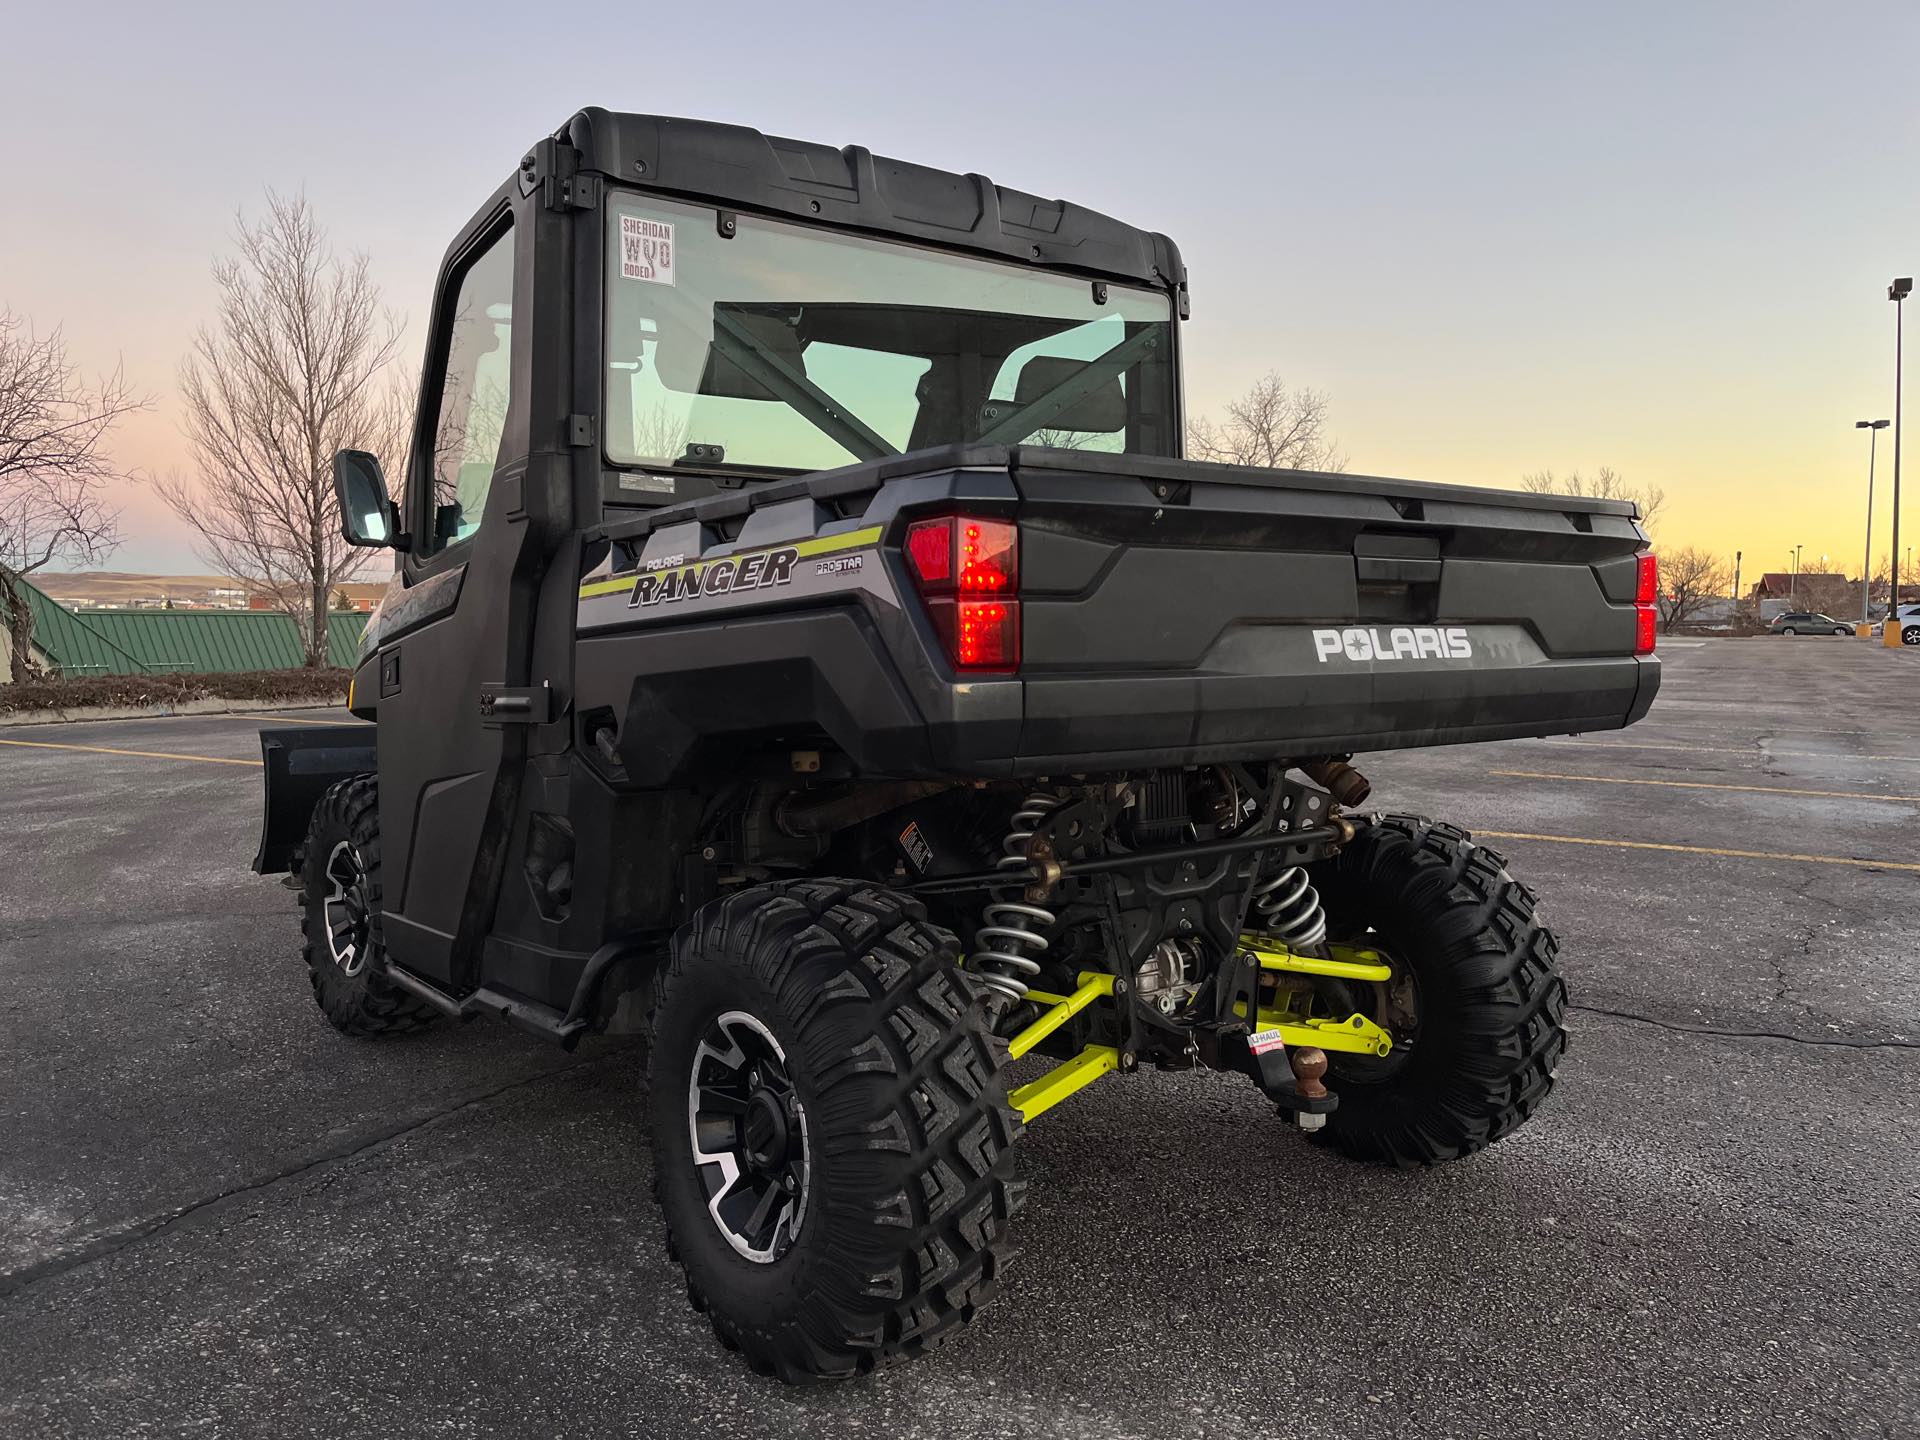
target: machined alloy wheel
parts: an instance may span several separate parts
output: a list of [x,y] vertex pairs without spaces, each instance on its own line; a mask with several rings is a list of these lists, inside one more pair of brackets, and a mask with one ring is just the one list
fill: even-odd
[[1920,625],[1907,625],[1901,631],[1901,640],[1904,645],[1915,646],[1920,646]]
[[326,942],[334,963],[349,977],[357,976],[366,963],[369,921],[364,868],[351,840],[342,839],[333,847],[325,867],[326,892],[323,904],[326,921]]
[[377,783],[373,776],[363,774],[332,785],[315,807],[302,851],[301,880],[302,953],[315,998],[330,1022],[345,1035],[368,1037],[404,1033],[434,1023],[440,1012],[387,980],[382,921],[383,875]]
[[688,1084],[688,1128],[693,1160],[707,1194],[707,1211],[733,1251],[756,1263],[772,1263],[788,1253],[805,1220],[811,1182],[806,1111],[795,1093],[784,1050],[764,1024],[743,1010],[729,1010],[714,1018],[694,1052]]
[[959,968],[959,938],[930,921],[922,901],[868,882],[815,877],[748,886],[702,906],[674,936],[672,953],[656,982],[651,1013],[649,1113],[653,1179],[670,1257],[684,1269],[689,1301],[756,1371],[796,1382],[853,1376],[930,1350],[969,1323],[994,1294],[1011,1251],[1008,1228],[1022,1198],[1010,1151],[1020,1120],[1005,1098],[1005,1044],[995,1038],[984,994]]

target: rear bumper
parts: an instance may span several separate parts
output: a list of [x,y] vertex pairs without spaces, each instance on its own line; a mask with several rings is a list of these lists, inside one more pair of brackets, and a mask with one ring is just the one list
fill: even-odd
[[962,681],[942,676],[940,659],[924,648],[903,666],[869,613],[853,608],[598,635],[580,646],[580,702],[583,712],[610,711],[618,718],[618,749],[628,780],[649,787],[735,774],[744,756],[759,751],[830,744],[866,776],[993,778],[1396,749],[1621,728],[1644,716],[1658,689],[1661,668],[1655,657],[1548,658],[1509,627],[1485,627],[1490,641],[1472,662],[1402,661],[1335,667],[1313,658],[1311,632],[1271,633],[1216,648],[1206,669],[1168,673],[1056,673]]

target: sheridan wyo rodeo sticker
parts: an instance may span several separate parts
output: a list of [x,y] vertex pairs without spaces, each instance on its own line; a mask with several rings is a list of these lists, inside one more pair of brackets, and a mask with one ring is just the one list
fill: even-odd
[[620,218],[621,274],[624,279],[674,286],[674,224],[623,214]]

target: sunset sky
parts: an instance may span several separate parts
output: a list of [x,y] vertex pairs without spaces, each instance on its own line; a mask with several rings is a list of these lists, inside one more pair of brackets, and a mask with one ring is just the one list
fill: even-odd
[[[1072,199],[1176,237],[1192,271],[1195,316],[1185,332],[1191,405],[1206,411],[1268,369],[1331,394],[1333,429],[1354,471],[1506,486],[1530,470],[1614,468],[1669,492],[1659,542],[1745,551],[1745,575],[1788,567],[1793,546],[1858,572],[1868,448],[1853,421],[1892,414],[1894,313],[1886,282],[1920,270],[1920,114],[1911,80],[1920,57],[1920,6],[1907,3],[1546,6],[1535,4],[827,5],[460,6],[187,4],[35,6],[8,19],[0,124],[14,155],[0,229],[0,305],[65,331],[72,356],[91,370],[123,364],[159,403],[119,432],[119,460],[153,475],[187,463],[174,396],[175,366],[213,302],[208,262],[228,247],[235,209],[259,210],[265,186],[305,190],[343,248],[364,249],[417,349],[435,268],[450,235],[532,142],[585,104],[734,121],[779,134],[873,150]],[[113,568],[198,571],[187,530],[137,485],[125,497],[129,537]],[[1874,556],[1884,552],[1891,443],[1882,444]],[[1920,544],[1920,473],[1910,474],[1903,541]]]

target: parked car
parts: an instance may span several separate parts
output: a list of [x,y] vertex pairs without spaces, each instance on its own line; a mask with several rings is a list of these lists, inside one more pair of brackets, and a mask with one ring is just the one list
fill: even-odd
[[1853,625],[1824,614],[1809,612],[1788,612],[1776,618],[1769,628],[1769,634],[1792,636],[1803,634],[1825,634],[1850,635],[1854,633]]
[[1901,641],[1905,645],[1920,646],[1920,603],[1908,603],[1899,606],[1894,613],[1895,617],[1894,623],[1898,625]]

